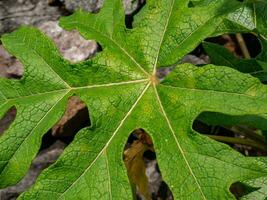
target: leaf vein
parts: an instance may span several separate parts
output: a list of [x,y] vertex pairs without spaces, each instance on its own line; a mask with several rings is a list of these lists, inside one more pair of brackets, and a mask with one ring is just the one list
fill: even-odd
[[105,158],[107,170],[108,180],[108,187],[110,200],[112,200],[112,195],[111,184],[110,173],[109,169],[110,171],[109,166],[109,164],[107,152],[105,149]]
[[168,24],[169,26],[169,21],[171,17],[173,10],[174,4],[174,0],[172,1],[171,10],[169,13],[166,24],[165,25],[164,30],[162,34],[161,40],[159,45],[156,59],[154,65],[153,70],[153,74],[157,73],[156,72],[156,68],[160,52],[161,47],[164,39],[165,34],[167,30]]
[[189,171],[197,185],[198,188],[204,200],[206,200],[206,198],[198,181],[189,163],[181,146],[176,136],[171,124],[167,115],[164,109],[159,96],[156,88],[154,84],[154,88],[158,102],[159,102],[160,108],[163,114],[170,129],[175,140],[177,146],[189,170]]
[[50,91],[49,92],[37,93],[25,96],[19,96],[21,97],[7,99],[6,103],[10,101],[21,99],[32,98],[30,97],[39,96],[43,96],[41,95],[56,93],[65,91],[69,91],[83,89],[97,88],[102,87],[107,87],[119,85],[124,85],[134,83],[139,83],[144,82],[149,80],[147,79],[141,79],[139,80],[129,81],[123,82],[111,83],[105,84],[93,85],[78,87],[73,87],[69,89],[62,89]]

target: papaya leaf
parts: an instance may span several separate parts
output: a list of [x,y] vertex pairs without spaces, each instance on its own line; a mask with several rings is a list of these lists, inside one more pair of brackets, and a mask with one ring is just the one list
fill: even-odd
[[55,46],[47,37],[34,28],[24,27],[10,34],[4,35],[1,40],[6,49],[23,63],[25,71],[21,80],[0,79],[0,109],[1,117],[12,106],[17,107],[17,117],[10,127],[0,138],[0,187],[3,188],[19,181],[25,174],[40,145],[43,134],[57,122],[63,114],[68,98],[75,95],[88,105],[92,126],[82,129],[60,157],[57,162],[41,173],[33,187],[21,195],[20,199],[130,199],[132,195],[131,186],[122,157],[125,142],[131,132],[137,128],[142,128],[151,136],[163,178],[169,186],[175,199],[235,199],[228,189],[232,183],[257,179],[267,175],[267,168],[254,158],[247,158],[224,144],[214,141],[192,130],[192,124],[195,118],[204,112],[216,112],[236,116],[261,116],[267,114],[267,88],[258,79],[228,67],[217,67],[211,64],[201,68],[188,64],[178,65],[172,73],[162,82],[158,81],[156,75],[157,68],[174,64],[182,57],[192,50],[204,39],[211,36],[227,15],[243,3],[237,1],[217,0],[205,6],[193,7],[188,6],[189,0],[148,0],[146,5],[135,17],[132,29],[126,29],[124,22],[124,13],[121,0],[106,0],[102,9],[98,14],[87,13],[81,10],[68,17],[61,18],[61,26],[68,30],[76,29],[87,39],[95,39],[102,47],[102,51],[90,60],[75,64],[70,63],[62,58]]

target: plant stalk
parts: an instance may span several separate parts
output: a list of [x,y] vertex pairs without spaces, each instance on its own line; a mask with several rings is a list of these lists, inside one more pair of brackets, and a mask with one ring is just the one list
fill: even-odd
[[243,126],[239,125],[240,126],[234,126],[230,129],[234,132],[244,136],[251,139],[252,140],[257,141],[257,143],[261,143],[262,145],[266,145],[266,141],[265,137],[262,137],[264,136],[258,134],[251,130]]
[[244,57],[246,59],[250,59],[251,57],[245,42],[243,37],[242,34],[238,33],[237,32],[236,37],[237,41]]
[[252,140],[248,139],[237,138],[224,136],[210,135],[206,135],[209,137],[215,140],[222,142],[233,144],[237,144],[249,146],[256,148],[263,151],[267,152],[267,148],[266,145],[263,145],[256,142]]

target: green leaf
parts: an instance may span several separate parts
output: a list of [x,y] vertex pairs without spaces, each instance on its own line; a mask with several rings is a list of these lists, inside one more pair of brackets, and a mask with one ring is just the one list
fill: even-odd
[[77,95],[85,102],[89,109],[92,125],[81,130],[57,161],[40,175],[34,186],[21,195],[19,199],[130,199],[132,192],[122,157],[124,146],[129,134],[137,128],[142,128],[152,137],[159,165],[164,179],[170,187],[175,199],[235,199],[228,189],[233,182],[256,179],[266,176],[267,169],[254,158],[247,158],[225,145],[208,138],[192,130],[192,123],[197,116],[204,112],[216,112],[236,116],[261,116],[267,113],[267,87],[261,84],[258,79],[230,68],[210,65],[200,68],[189,64],[179,65],[161,84],[155,79],[156,68],[174,63],[195,47],[205,38],[213,34],[218,24],[229,11],[241,4],[236,1],[219,0],[206,6],[189,8],[187,0],[148,1],[143,10],[136,16],[132,31],[124,27],[124,14],[120,0],[106,0],[103,8],[97,15],[79,11],[61,20],[61,26],[68,30],[76,29],[87,39],[94,39],[101,44],[103,50],[92,59],[76,64],[72,64],[63,59],[52,42],[36,29],[24,27],[8,35],[4,35],[1,40],[6,49],[20,60],[26,69],[22,80],[0,79],[0,109],[1,117],[12,105],[17,108],[17,117],[10,127],[0,138],[0,188],[14,184],[22,178],[38,150],[43,134],[59,120],[70,96]]
[[258,64],[256,59],[242,59],[238,58],[235,56],[228,50],[224,47],[220,45],[208,42],[203,42],[203,46],[206,52],[209,56],[212,64],[213,64],[221,66],[227,66],[235,69],[241,72],[246,73],[251,73],[259,71],[262,71],[262,67]]
[[253,76],[257,77],[258,78],[263,82],[267,81],[267,71],[265,66],[267,66],[266,54],[267,50],[267,43],[263,38],[261,41],[262,46],[262,50],[261,54],[254,59],[241,59],[236,57],[225,48],[219,45],[207,42],[203,42],[203,46],[206,52],[209,56],[211,60],[212,64],[223,66],[228,66],[237,70],[244,73],[249,73]]

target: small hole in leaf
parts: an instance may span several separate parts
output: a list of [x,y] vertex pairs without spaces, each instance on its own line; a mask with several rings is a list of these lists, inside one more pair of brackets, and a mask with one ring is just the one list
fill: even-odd
[[156,74],[157,77],[159,81],[165,80],[163,79],[168,76],[174,68],[174,66],[170,66],[168,67],[162,67],[157,69]]
[[13,79],[21,79],[23,75],[23,67],[20,61],[11,55],[4,49],[3,45],[0,45],[0,77],[3,77]]
[[[244,56],[243,52],[241,51],[240,42],[237,41],[237,35],[235,34],[225,34],[227,35],[223,35],[216,37],[208,38],[204,41],[217,44],[229,51],[229,53],[235,56],[236,58],[241,60]],[[189,63],[197,65],[202,65],[211,63],[220,66],[220,65],[224,65],[228,66],[230,64],[228,63],[223,63],[213,62],[215,61],[211,57],[207,56],[207,54],[211,56],[209,52],[205,51],[203,44],[199,44],[196,48],[183,58],[180,62],[183,63]],[[255,35],[249,33],[247,34],[242,34],[242,37],[244,41],[244,43],[249,52],[250,57],[252,58],[256,58],[261,52],[261,44],[259,40]]]
[[60,52],[65,59],[68,60],[73,63],[81,62],[94,56],[97,50],[97,44],[96,42],[91,40],[87,40],[82,37],[78,31],[67,31],[63,29],[59,26],[57,22],[50,21],[44,23],[39,26],[39,29],[42,31],[54,41]]
[[128,29],[132,29],[133,27],[134,16],[145,6],[146,2],[147,1],[141,0],[137,0],[139,1],[136,1],[135,5],[130,5],[131,8],[134,7],[136,8],[134,9],[135,10],[131,9],[129,9],[134,11],[127,11],[128,9],[126,8],[130,6],[125,5],[126,9],[125,7],[126,12],[125,19],[125,24]]
[[[251,58],[255,58],[256,57],[260,54],[261,50],[261,44],[259,40],[254,34],[248,33],[244,33],[238,36],[238,34],[229,34],[223,35],[216,37],[206,39],[205,41],[215,43],[219,45],[223,46],[236,57],[239,58],[244,58],[245,56],[243,50],[242,52],[242,48],[247,48],[248,51]],[[244,45],[244,47],[241,46]]]
[[100,52],[104,50],[103,49],[101,45],[99,44],[101,43],[97,43],[97,47],[96,52]]
[[202,112],[193,123],[193,129],[198,132],[210,138],[223,143],[227,144],[237,151],[247,156],[267,156],[267,151],[266,144],[267,144],[264,132],[267,128],[267,119],[253,115],[235,116],[226,115],[221,113],[207,112]]
[[202,66],[202,65],[209,64],[210,62],[209,58],[205,52],[203,46],[201,42],[193,51],[192,51],[188,54],[183,57],[179,62],[180,63],[190,63],[190,64]]
[[233,183],[230,187],[230,192],[234,195],[236,199],[241,199],[242,196],[243,198],[243,196],[255,191],[259,189],[260,188],[255,188],[240,182],[237,182]]
[[83,128],[86,127],[90,126],[89,112],[87,107],[85,103],[78,97],[76,96],[72,96],[74,97],[69,98],[65,113],[64,114],[60,120],[56,123],[56,125],[43,136],[41,149],[44,149],[48,147],[52,144],[57,140],[59,140],[67,145],[72,142],[73,139],[77,132]]
[[261,49],[261,44],[258,38],[253,34],[249,33],[244,33],[246,34],[242,34],[243,37],[250,54],[251,58],[253,58],[257,57],[260,53],[262,48]]
[[[259,79],[263,83],[267,84],[266,71],[263,66],[265,62],[265,55],[267,53],[263,51],[262,45],[259,39],[255,35],[251,34],[244,34],[240,35],[236,34],[228,34],[215,37],[211,38],[207,38],[204,42],[200,44],[192,51],[187,55],[182,58],[178,63],[190,63],[195,65],[202,66],[208,64],[213,64],[218,67],[223,66],[227,66],[237,70],[243,73],[249,74]],[[241,44],[245,44],[245,48],[241,48]],[[245,53],[244,49],[248,49],[248,53]],[[238,41],[242,37],[243,42]]]
[[129,179],[135,191],[132,192],[137,195],[136,199],[151,199],[155,200],[160,199],[173,199],[172,194],[168,186],[162,179],[159,167],[156,158],[156,153],[153,146],[153,142],[150,136],[144,130],[140,128],[133,131],[130,135],[125,146],[123,157],[124,161],[128,174]]
[[188,6],[188,8],[192,8],[195,7],[193,2],[191,1],[189,1]]
[[4,133],[4,131],[8,129],[11,124],[15,119],[17,112],[16,107],[14,106],[10,108],[6,113],[0,120],[0,135]]

